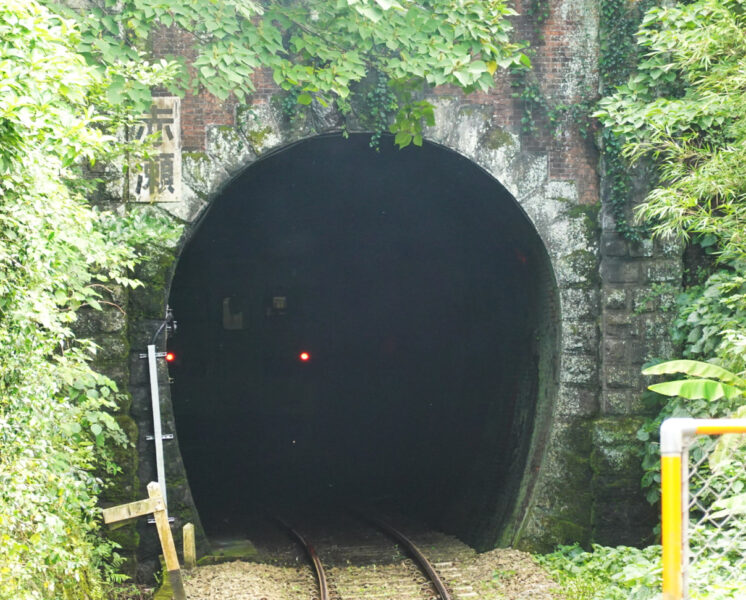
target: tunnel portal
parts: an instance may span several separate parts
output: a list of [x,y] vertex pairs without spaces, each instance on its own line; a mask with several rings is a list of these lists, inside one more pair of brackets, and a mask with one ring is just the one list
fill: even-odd
[[386,139],[378,151],[370,149],[368,135],[322,137],[300,143],[255,163],[227,187],[203,219],[180,256],[169,301],[181,326],[168,347],[175,352],[172,395],[181,449],[194,499],[208,534],[264,507],[311,501],[388,504],[417,515],[477,546],[493,544],[529,482],[524,474],[545,390],[553,376],[556,291],[550,263],[538,234],[510,194],[488,174],[455,153],[431,144],[398,150]]

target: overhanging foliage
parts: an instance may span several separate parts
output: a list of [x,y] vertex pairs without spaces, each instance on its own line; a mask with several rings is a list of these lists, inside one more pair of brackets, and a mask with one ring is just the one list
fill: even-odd
[[[182,57],[171,57],[183,67],[180,79],[171,87],[176,93],[203,88],[223,100],[232,95],[244,103],[254,90],[253,73],[260,68],[268,69],[278,87],[291,92],[299,105],[335,103],[344,115],[363,106],[369,120],[377,123],[378,111],[384,110],[398,145],[421,144],[423,123],[431,118],[433,108],[419,97],[424,87],[451,84],[467,91],[490,89],[497,68],[531,63],[510,38],[512,27],[508,17],[516,14],[504,0],[367,0],[305,1],[199,0],[100,0],[90,9],[78,14],[83,33],[79,50],[93,63],[106,65],[138,60],[138,48],[145,49],[152,34],[162,28],[178,28],[192,39],[194,56],[188,67]],[[148,90],[115,77],[107,91],[110,101],[125,104],[138,103],[148,96]],[[394,104],[370,104],[367,91],[358,87],[367,78],[384,79],[394,94]]]

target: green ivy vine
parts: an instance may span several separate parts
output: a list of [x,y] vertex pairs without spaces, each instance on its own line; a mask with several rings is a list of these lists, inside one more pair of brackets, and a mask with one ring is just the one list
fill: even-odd
[[399,104],[398,99],[391,88],[389,80],[382,73],[377,73],[375,83],[371,90],[365,96],[365,103],[372,132],[370,142],[370,146],[375,149],[379,148],[381,139],[383,134],[389,131],[389,125],[394,115],[398,112]]
[[[627,81],[635,67],[637,55],[636,33],[643,16],[648,9],[655,4],[657,0],[643,0],[637,3],[631,3],[626,0],[600,0],[600,47],[599,66],[602,89],[606,93]],[[638,243],[641,239],[645,229],[631,223],[628,217],[632,183],[627,162],[622,155],[624,140],[609,128],[603,128],[601,135],[601,150],[607,184],[607,197],[617,232],[629,241]]]
[[[635,66],[637,55],[636,32],[645,12],[655,4],[657,0],[643,0],[637,3],[631,3],[626,0],[600,0],[600,47],[599,66],[602,89],[606,92],[627,81]],[[537,75],[531,68],[517,63],[510,68],[513,97],[522,102],[521,131],[523,135],[537,136],[543,128],[548,128],[551,135],[555,134],[561,123],[569,121],[574,123],[583,137],[587,137],[597,129],[592,114],[595,108],[594,90],[586,90],[581,101],[569,105],[558,102],[550,98],[542,91]],[[609,129],[603,129],[601,133],[601,149],[608,188],[608,200],[617,230],[628,241],[639,242],[644,228],[633,225],[628,217],[631,192],[631,181],[628,165],[622,154],[623,140]],[[541,25],[550,17],[549,0],[531,0],[524,12],[532,19],[539,44],[543,41],[541,34]],[[531,51],[527,49],[526,54],[531,56]]]
[[[351,121],[371,132],[370,147],[378,151],[384,134],[391,133],[398,136],[397,144],[402,141],[402,135],[411,137],[403,145],[410,143],[421,145],[423,119],[427,125],[432,125],[434,121],[424,114],[412,115],[418,104],[414,99],[414,89],[410,86],[397,85],[382,71],[375,70],[362,82],[351,86],[350,95],[343,101],[336,101],[337,109],[344,119],[342,126],[345,136],[351,125]],[[307,109],[313,100],[312,96],[305,94],[309,98],[305,98],[301,87],[295,87],[282,93],[279,105],[284,116],[292,125]],[[413,116],[417,122],[413,125],[406,120]],[[404,118],[399,117],[400,113],[404,113]]]
[[542,24],[546,22],[550,15],[550,0],[530,0],[524,11],[526,15],[530,17],[533,22],[534,32],[537,36],[540,42],[544,42],[544,37],[541,28]]
[[583,137],[588,137],[592,131],[594,122],[591,116],[594,104],[593,93],[590,89],[584,91],[582,100],[570,105],[548,98],[542,90],[535,72],[521,65],[511,68],[511,86],[514,90],[512,97],[521,100],[523,107],[523,113],[521,117],[521,134],[529,136],[537,136],[543,127],[548,127],[550,135],[555,135],[561,124],[568,120],[574,123]]

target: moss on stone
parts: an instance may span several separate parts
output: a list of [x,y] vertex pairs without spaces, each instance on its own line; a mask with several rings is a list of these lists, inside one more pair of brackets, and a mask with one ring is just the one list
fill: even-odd
[[103,333],[92,336],[91,338],[98,346],[94,363],[102,362],[103,363],[124,359],[129,355],[130,348],[125,330],[118,333]]
[[632,416],[627,417],[609,417],[598,419],[593,422],[592,429],[594,447],[617,445],[639,445],[636,434],[643,422],[643,418]]
[[218,564],[239,559],[244,560],[251,560],[255,559],[259,556],[259,552],[250,540],[243,539],[241,540],[233,540],[215,548],[212,553],[203,557],[198,561],[198,565]]
[[588,546],[589,543],[591,530],[589,526],[579,524],[573,521],[562,520],[558,519],[553,519],[546,522],[546,531],[549,539],[556,540],[556,544],[562,544],[579,543],[584,546]]
[[152,600],[173,600],[173,589],[170,581],[170,577],[162,557],[160,557],[161,563],[161,569],[160,574],[161,580],[161,584],[157,591],[154,594]]
[[586,238],[587,245],[591,247],[597,243],[600,228],[599,219],[599,214],[601,207],[601,203],[589,204],[580,204],[574,201],[568,199],[560,198],[559,200],[567,204],[567,213],[570,218],[574,220],[582,220],[584,233]]
[[598,266],[598,258],[595,252],[584,249],[578,249],[562,258],[563,260],[575,274],[584,279],[584,281],[575,287],[586,289],[597,289],[601,284]]
[[575,218],[584,217],[589,220],[589,225],[594,228],[597,227],[598,219],[598,214],[601,207],[600,203],[592,204],[583,204],[573,203],[568,210],[568,216]]
[[273,130],[268,126],[260,129],[248,129],[244,131],[244,134],[248,140],[255,149],[262,146],[266,140]]
[[136,524],[131,523],[124,526],[106,531],[106,538],[118,544],[121,547],[120,554],[122,550],[126,553],[134,552],[136,551],[140,541],[140,536],[137,530]]
[[493,150],[497,150],[503,147],[510,147],[515,145],[515,142],[510,133],[497,126],[494,126],[486,132],[482,139],[482,144]]
[[211,159],[205,152],[182,152],[182,157],[184,177],[185,184],[201,198],[205,198],[209,187],[208,174],[210,170]]
[[591,467],[596,478],[608,474],[618,479],[639,478],[641,474],[640,457],[641,443],[637,438],[636,434],[643,421],[640,417],[620,417],[615,419],[611,418],[598,419],[594,424],[593,431],[593,451],[591,455]]
[[191,151],[193,152],[182,152],[182,159],[187,160],[191,160],[197,162],[205,161],[209,161],[208,155],[204,152],[197,152]]
[[164,314],[172,267],[176,257],[173,251],[164,249],[158,249],[151,252],[147,258],[138,268],[135,276],[146,284],[133,291],[131,299],[130,322],[141,319],[162,319]]

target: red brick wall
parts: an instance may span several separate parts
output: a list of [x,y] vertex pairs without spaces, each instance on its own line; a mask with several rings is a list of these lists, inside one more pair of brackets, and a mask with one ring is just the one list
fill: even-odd
[[[585,16],[578,14],[560,15],[558,10],[551,10],[549,18],[537,29],[534,18],[527,15],[514,18],[515,38],[530,41],[535,79],[548,102],[553,105],[560,102],[566,104],[583,100],[583,98],[563,98],[561,89],[568,76],[568,68],[572,62],[573,40],[584,36]],[[574,126],[564,127],[562,137],[552,136],[548,122],[538,120],[539,133],[535,135],[521,135],[521,146],[524,151],[546,153],[550,180],[573,181],[577,184],[580,202],[584,204],[596,203],[599,199],[599,187],[597,171],[597,153],[592,142],[582,137]],[[182,101],[182,138],[184,151],[200,151],[205,149],[205,133],[207,125],[230,125],[234,123],[236,103],[235,98],[222,102],[202,89],[195,94],[188,94]],[[457,88],[446,86],[432,91],[435,96],[461,96],[465,104],[493,105],[493,123],[512,132],[520,132],[523,109],[521,100],[513,97],[517,91],[510,83],[516,79],[505,73],[496,76],[496,85],[489,93],[477,92],[466,96]],[[174,27],[160,30],[153,41],[155,53],[161,56],[173,54],[189,58],[194,57],[193,38]],[[254,77],[255,90],[249,99],[252,104],[266,103],[278,89],[267,70],[257,71]],[[597,71],[595,61],[587,65],[589,82],[595,82]],[[528,5],[528,0],[516,0],[515,7],[520,13],[522,4]]]
[[[196,94],[187,93],[181,103],[182,133],[182,146],[184,151],[204,151],[206,142],[206,126],[211,125],[234,125],[236,103],[234,99],[221,101],[201,88]],[[190,63],[196,55],[194,48],[194,37],[175,27],[159,29],[153,40],[154,54],[158,57],[173,55],[184,57]]]

